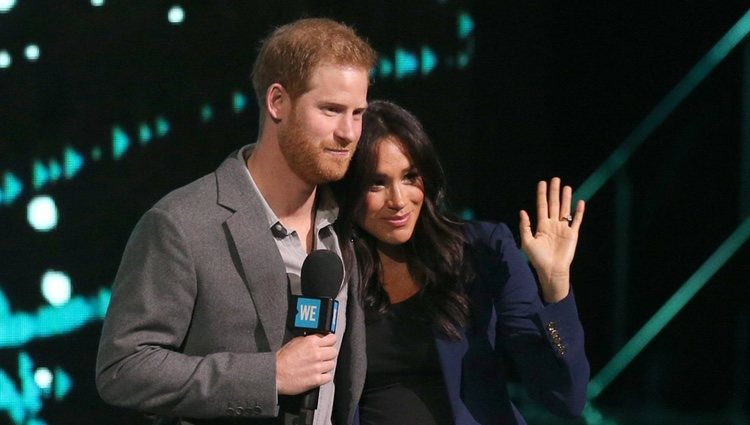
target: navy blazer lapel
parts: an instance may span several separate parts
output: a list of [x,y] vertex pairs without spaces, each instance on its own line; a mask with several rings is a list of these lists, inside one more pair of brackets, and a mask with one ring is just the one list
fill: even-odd
[[469,348],[465,329],[461,328],[461,339],[458,341],[449,339],[441,335],[438,331],[434,331],[435,339],[435,344],[443,374],[445,384],[453,411],[454,417],[458,416],[461,405],[463,369],[462,363]]
[[241,264],[243,276],[254,301],[256,309],[272,351],[278,350],[283,343],[288,309],[287,290],[287,282],[284,263],[270,232],[261,201],[251,188],[245,162],[241,160],[243,147],[238,153],[227,158],[216,171],[218,196],[218,203],[234,211],[225,223],[236,249],[235,253]]

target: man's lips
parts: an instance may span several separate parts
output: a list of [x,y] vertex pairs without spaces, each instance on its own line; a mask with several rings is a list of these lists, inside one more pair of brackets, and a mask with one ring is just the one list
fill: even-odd
[[338,156],[348,156],[351,154],[350,153],[349,149],[343,148],[325,148],[325,151],[333,155]]

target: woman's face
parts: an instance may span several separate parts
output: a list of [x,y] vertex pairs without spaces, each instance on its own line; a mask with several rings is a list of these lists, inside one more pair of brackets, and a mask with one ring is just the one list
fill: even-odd
[[364,200],[363,216],[359,221],[359,225],[382,244],[391,245],[399,245],[405,243],[411,238],[419,216],[424,199],[423,181],[416,168],[402,150],[401,145],[395,137],[388,137],[378,141],[376,160],[376,167],[373,175],[369,176],[369,183]]

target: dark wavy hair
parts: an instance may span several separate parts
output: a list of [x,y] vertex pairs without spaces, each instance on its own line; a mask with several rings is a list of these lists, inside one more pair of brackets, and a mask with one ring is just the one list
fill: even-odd
[[460,336],[459,329],[468,319],[469,309],[466,285],[474,275],[470,263],[465,257],[466,242],[463,231],[463,224],[446,213],[446,179],[435,149],[418,119],[408,111],[389,101],[371,101],[363,117],[363,130],[357,149],[345,177],[332,185],[340,206],[339,217],[336,223],[337,234],[342,242],[342,253],[349,270],[356,258],[361,276],[360,297],[366,307],[385,313],[391,303],[380,281],[381,264],[376,248],[376,239],[357,225],[364,214],[364,200],[377,164],[378,145],[386,138],[395,139],[412,162],[423,182],[424,190],[424,201],[414,233],[406,245],[409,271],[422,287],[418,295],[433,325],[449,337],[457,340]]

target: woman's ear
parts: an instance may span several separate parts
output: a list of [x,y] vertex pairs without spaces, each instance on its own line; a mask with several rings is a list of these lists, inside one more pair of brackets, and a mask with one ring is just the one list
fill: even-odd
[[287,116],[287,112],[290,102],[289,94],[283,86],[278,83],[273,83],[267,90],[265,99],[266,107],[269,115],[276,124]]

